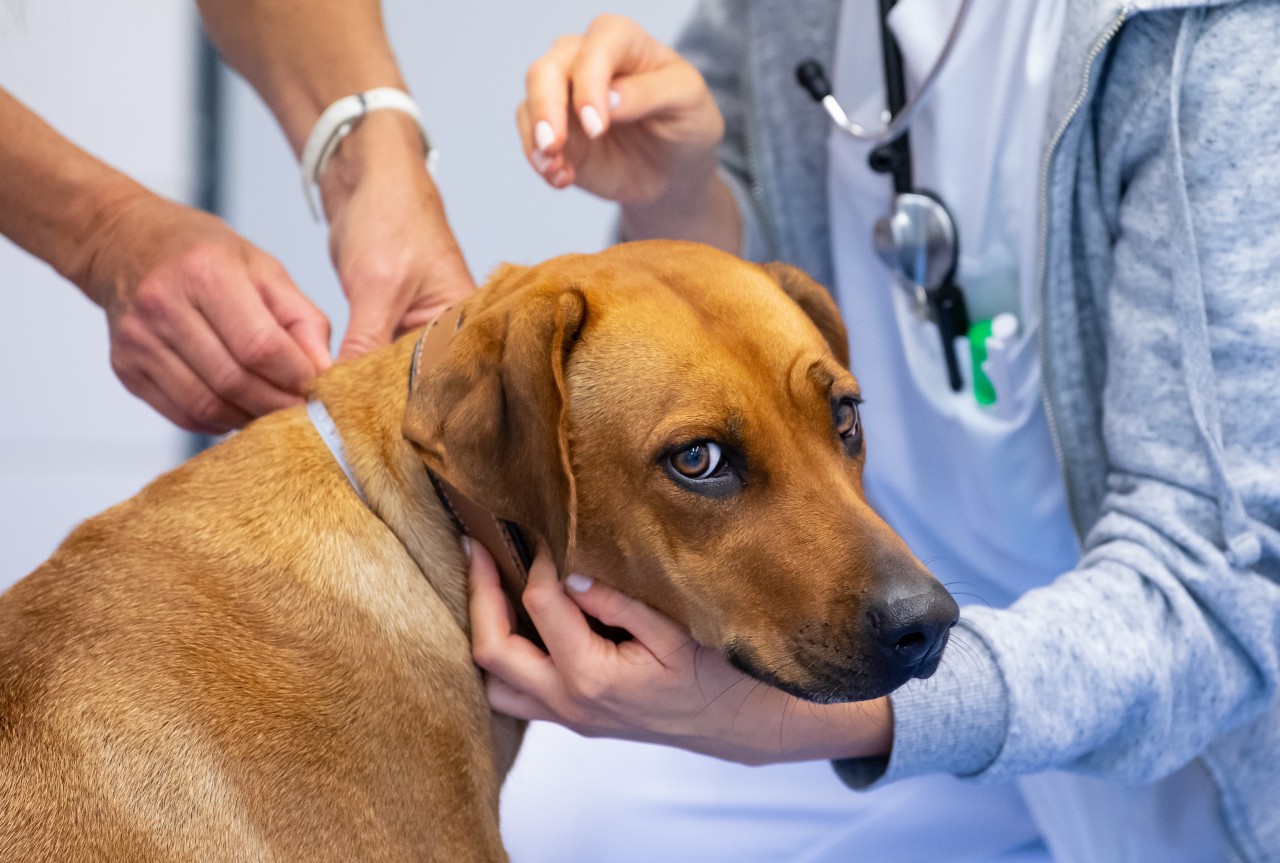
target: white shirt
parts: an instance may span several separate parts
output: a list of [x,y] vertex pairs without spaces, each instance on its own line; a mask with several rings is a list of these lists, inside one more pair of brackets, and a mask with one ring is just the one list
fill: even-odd
[[[956,342],[966,385],[959,393],[950,390],[937,326],[920,318],[871,245],[872,225],[891,208],[894,193],[890,176],[873,172],[866,161],[873,147],[833,127],[829,142],[828,186],[837,298],[849,330],[852,369],[863,387],[867,456],[863,481],[873,505],[960,602],[1004,606],[1026,589],[1046,583],[1072,566],[1079,555],[1067,512],[1063,484],[1039,396],[1035,332],[1037,190],[1051,70],[1061,33],[1064,6],[1059,0],[975,1],[950,58],[909,129],[914,185],[940,196],[956,224],[960,249],[957,276],[972,321],[1013,313],[1021,324],[1006,356],[1011,378],[992,406],[980,405],[974,396],[967,341]],[[885,818],[918,824],[909,850],[938,860],[1006,859],[988,855],[1001,836],[1012,849],[1025,834],[1039,832],[1013,785],[965,784],[938,779],[917,789],[911,808],[885,814]],[[834,94],[855,121],[878,127],[885,100],[876,3],[846,0],[832,79]],[[907,93],[915,93],[936,62],[959,7],[958,0],[899,0],[889,19],[903,53]],[[977,804],[997,818],[964,828],[962,807]],[[963,644],[952,645],[945,663],[963,661]]]
[[[891,179],[871,171],[865,160],[872,147],[832,128],[829,183],[837,297],[850,332],[852,366],[866,397],[863,413],[868,452],[864,481],[876,508],[961,601],[1001,605],[1073,566],[1078,553],[1066,508],[1063,482],[1040,400],[1035,332],[1039,158],[1047,107],[1049,77],[1061,32],[1063,4],[1057,0],[1006,2],[976,0],[950,60],[909,131],[915,186],[935,192],[947,205],[957,225],[960,252],[957,278],[974,321],[1007,311],[1021,323],[1007,356],[1012,382],[993,407],[979,405],[970,389],[967,343],[958,342],[967,387],[957,394],[948,387],[936,325],[920,319],[871,246],[872,225],[892,205]],[[875,4],[846,2],[833,81],[834,93],[855,119],[873,123],[884,104]],[[914,92],[937,58],[959,0],[901,0],[890,17],[904,54],[908,92]]]

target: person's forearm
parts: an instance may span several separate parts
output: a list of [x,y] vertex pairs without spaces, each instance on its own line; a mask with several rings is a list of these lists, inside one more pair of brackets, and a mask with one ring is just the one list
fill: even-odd
[[887,696],[864,702],[825,704],[809,703],[768,687],[757,687],[745,700],[773,701],[777,710],[762,709],[751,713],[749,719],[743,710],[743,721],[756,723],[752,729],[743,728],[736,716],[723,740],[705,740],[689,748],[752,765],[818,760],[869,759],[887,759],[893,745],[894,727],[892,707]]
[[208,31],[223,59],[250,82],[274,113],[295,152],[300,154],[309,132],[323,109],[339,98],[376,87],[405,87],[384,29],[378,0],[211,0],[197,0]]
[[[370,110],[351,127],[317,175],[304,178],[308,187],[315,180],[329,227],[329,250],[352,311],[338,357],[351,358],[386,343],[398,333],[427,323],[439,310],[474,291],[473,280],[446,220],[438,189],[426,168],[427,141],[415,118],[399,110]],[[406,88],[383,26],[379,0],[197,0],[206,25],[223,58],[249,81],[274,113],[296,155],[301,155],[321,113],[337,100],[382,87]]]
[[8,93],[0,89],[0,170],[0,232],[79,286],[94,302],[103,302],[91,276],[95,239],[126,201],[149,194],[142,186],[72,144]]

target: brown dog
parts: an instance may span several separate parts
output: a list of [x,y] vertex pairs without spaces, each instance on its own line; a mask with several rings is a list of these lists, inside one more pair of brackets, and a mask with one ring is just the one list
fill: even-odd
[[935,669],[957,607],[864,501],[859,479],[863,456],[857,385],[846,369],[845,334],[833,304],[820,287],[789,267],[756,265],[692,244],[642,243],[500,272],[472,301],[443,361],[406,387],[414,338],[324,374],[315,391],[339,430],[361,498],[301,408],[270,415],[78,528],[48,562],[0,598],[0,859],[29,861],[356,860],[501,861],[497,790],[518,746],[520,724],[490,713],[468,646],[466,566],[455,528],[427,469],[498,515],[542,535],[558,563],[595,574],[689,625],[700,642],[720,648],[749,673],[805,698],[824,701],[869,698]]

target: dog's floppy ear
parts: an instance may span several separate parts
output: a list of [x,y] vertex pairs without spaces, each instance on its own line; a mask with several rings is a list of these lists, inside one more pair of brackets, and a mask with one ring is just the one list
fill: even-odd
[[418,448],[429,468],[493,514],[539,532],[549,545],[558,568],[565,572],[576,535],[576,494],[568,450],[565,363],[587,314],[584,293],[573,287],[551,287],[533,284],[529,270],[510,268],[498,273],[474,300],[444,359],[417,379],[409,396],[403,427],[404,435]]
[[835,357],[841,365],[847,369],[850,363],[847,333],[837,306],[827,290],[800,269],[781,262],[762,263],[762,266],[790,298],[795,301],[813,322],[828,343]]

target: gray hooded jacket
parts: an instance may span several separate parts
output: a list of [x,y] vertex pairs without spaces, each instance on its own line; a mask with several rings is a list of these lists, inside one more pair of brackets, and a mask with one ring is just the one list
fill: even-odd
[[[1040,194],[1042,384],[1083,556],[1076,568],[1003,610],[966,607],[958,633],[974,654],[894,693],[895,741],[891,758],[837,762],[840,775],[855,788],[931,771],[995,780],[1059,769],[1130,782],[1156,781],[1198,758],[1214,778],[1224,830],[1237,857],[1251,861],[1280,861],[1280,294],[1280,2],[1127,3],[1067,0],[1068,12],[1051,98]],[[700,5],[679,50],[702,70],[727,119],[720,161],[743,213],[746,257],[787,260],[832,285],[826,173],[828,119],[795,84],[791,69],[810,56],[832,68],[839,0],[711,0]]]

